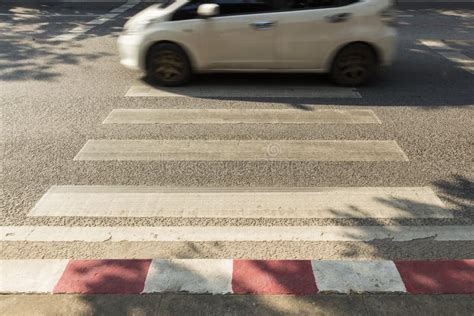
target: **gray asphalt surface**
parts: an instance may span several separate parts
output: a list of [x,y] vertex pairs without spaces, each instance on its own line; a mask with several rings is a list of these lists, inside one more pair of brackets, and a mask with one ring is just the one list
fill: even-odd
[[[3,168],[3,199],[2,225],[152,226],[169,225],[407,225],[472,225],[474,220],[474,180],[472,152],[474,135],[474,75],[460,68],[434,51],[417,43],[416,39],[467,40],[473,43],[459,48],[467,56],[474,54],[474,10],[449,7],[435,9],[404,9],[402,13],[414,17],[399,17],[400,43],[398,59],[393,67],[382,70],[369,86],[358,89],[362,99],[256,98],[129,98],[124,95],[132,85],[142,79],[141,74],[126,70],[118,62],[116,38],[127,18],[144,5],[140,5],[112,21],[102,24],[72,42],[56,43],[47,40],[94,18],[86,16],[103,14],[117,3],[91,8],[73,6],[16,8],[0,5],[0,24],[3,34],[0,38],[0,102],[2,106]],[[35,217],[27,217],[28,212],[49,187],[56,184],[152,185],[175,186],[274,186],[278,187],[319,186],[430,186],[455,214],[455,219],[382,220],[318,219],[227,219]],[[107,162],[89,162],[72,160],[88,139],[310,139],[395,140],[409,157],[409,162]],[[387,240],[375,243],[243,243],[239,244],[213,243],[192,244],[180,243],[124,243],[120,245],[90,244],[68,244],[2,243],[1,258],[121,257],[195,257],[197,252],[202,257],[277,258],[399,258],[418,259],[474,258],[474,242],[424,242],[398,243]],[[102,121],[114,108],[295,108],[305,111],[322,108],[360,108],[373,110],[383,124],[377,125],[245,124],[229,125],[102,125]],[[236,85],[309,86],[328,85],[327,77],[318,75],[282,75],[240,74],[198,76],[195,80],[199,84],[222,90],[226,84]]]

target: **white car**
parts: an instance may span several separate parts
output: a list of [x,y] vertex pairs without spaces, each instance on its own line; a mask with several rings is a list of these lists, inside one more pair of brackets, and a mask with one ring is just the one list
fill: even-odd
[[393,27],[392,0],[164,0],[168,2],[150,6],[131,18],[124,26],[124,31],[118,39],[118,43],[122,64],[131,69],[141,70],[160,85],[171,86],[181,85],[189,81],[193,73],[222,72],[296,72],[329,73],[333,82],[346,86],[355,86],[365,84],[379,65],[389,65],[394,57],[397,32]]

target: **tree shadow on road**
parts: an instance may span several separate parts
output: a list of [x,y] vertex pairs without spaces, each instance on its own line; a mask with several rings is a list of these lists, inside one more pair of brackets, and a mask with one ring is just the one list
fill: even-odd
[[72,14],[67,18],[63,18],[28,7],[14,5],[3,11],[8,14],[1,17],[0,26],[2,33],[0,40],[0,81],[24,81],[28,80],[41,81],[58,81],[62,75],[59,69],[61,65],[74,65],[78,66],[85,61],[97,61],[106,56],[111,56],[108,52],[99,50],[87,53],[80,37],[70,41],[63,41],[53,40],[54,36],[62,34],[93,19],[95,16],[76,16]]

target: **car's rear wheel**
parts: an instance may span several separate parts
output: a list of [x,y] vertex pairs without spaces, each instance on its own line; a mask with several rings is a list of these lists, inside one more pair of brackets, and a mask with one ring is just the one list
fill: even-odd
[[158,84],[165,86],[177,86],[182,85],[190,81],[191,77],[191,68],[190,63],[186,54],[179,46],[169,43],[155,44],[150,50],[147,56],[147,77]]
[[349,45],[344,48],[336,55],[331,68],[330,76],[332,81],[338,85],[347,86],[358,86],[366,84],[375,71],[377,63],[376,55],[371,47],[365,44],[359,43]]

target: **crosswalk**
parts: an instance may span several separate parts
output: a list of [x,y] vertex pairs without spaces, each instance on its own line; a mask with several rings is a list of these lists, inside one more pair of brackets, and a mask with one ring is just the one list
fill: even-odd
[[[429,187],[352,187],[284,188],[238,187],[228,188],[83,185],[63,185],[51,187],[30,211],[29,216],[134,218],[140,217],[186,218],[325,219],[446,219],[453,218],[453,214]],[[89,139],[75,157],[73,161],[87,161],[91,163],[103,161],[200,161],[204,162],[223,161],[254,161],[351,162],[355,161],[371,163],[389,162],[406,163],[409,158],[395,140],[178,140],[122,139]],[[308,111],[292,109],[223,109],[190,108],[172,109],[136,108],[132,109],[120,108],[111,111],[103,122],[103,126],[137,126],[141,124],[161,124],[174,125],[207,124],[212,128],[213,124],[228,126],[235,124],[313,124],[315,129],[321,124],[368,124],[379,128],[384,124],[371,109],[324,109],[318,108]],[[181,241],[183,236],[195,237],[201,241],[208,232],[216,240],[229,238],[229,232],[238,240],[240,235],[257,239],[265,235],[271,240],[282,238],[285,230],[281,227],[276,234],[274,229],[241,227],[225,228],[214,227],[212,232],[207,227],[157,228],[156,236],[177,234]],[[323,240],[332,239],[324,227],[300,227],[297,233],[289,229],[289,240],[306,235],[308,240],[314,240],[313,233],[324,232]],[[34,229],[29,235],[47,239],[47,234],[74,236],[82,232],[73,227],[66,228],[67,234],[60,233],[62,228],[58,227],[58,234],[54,234],[54,229],[43,231]],[[405,227],[401,231],[407,236],[412,232],[430,235],[442,228],[428,226],[424,228]],[[366,228],[367,235],[372,237],[381,234],[390,235],[398,227]],[[359,93],[355,89],[326,88],[326,95],[346,94],[358,97]],[[338,236],[333,240],[344,240],[351,229],[362,230],[352,227],[330,227]],[[211,90],[180,88],[184,96],[204,96]],[[311,95],[320,88],[289,88],[281,94],[286,96],[289,91]],[[233,93],[261,95],[261,87],[251,89],[233,88]],[[128,230],[123,228],[117,231],[110,227],[96,234],[120,234]],[[151,94],[164,100],[171,95],[162,93],[161,89],[146,87],[156,92]],[[137,91],[137,86],[132,86],[126,96],[133,97],[132,91]],[[154,227],[141,227],[143,232],[154,231]],[[214,95],[229,92],[214,89]],[[8,237],[21,236],[24,232],[20,231]],[[463,237],[465,227],[459,227],[459,232]],[[83,228],[88,235],[92,228]],[[451,227],[456,236],[458,229]],[[265,88],[269,91],[277,91],[272,88]],[[139,240],[148,240],[145,235]]]
[[[249,187],[214,188],[200,187],[113,186],[105,185],[66,185],[52,186],[29,212],[30,217],[50,216],[55,217],[113,217],[124,218],[147,217],[178,218],[265,218],[308,219],[446,219],[453,218],[453,214],[429,187],[344,187],[342,182],[338,187],[303,188],[299,187],[275,188]],[[199,161],[203,162],[224,161],[247,161],[353,162],[380,163],[387,162],[406,163],[409,158],[395,140],[218,140],[163,140],[141,139],[89,139],[75,156],[73,161],[83,161],[91,163],[103,161]],[[138,108],[131,109],[119,108],[111,111],[102,123],[104,127],[146,124],[188,125],[201,124],[230,126],[234,124],[313,124],[315,129],[322,124],[367,124],[379,128],[384,125],[373,110],[368,109],[318,108],[308,111],[292,109],[220,109],[192,108],[170,109]],[[180,238],[185,235],[195,236],[210,233],[213,240],[225,239],[231,229],[215,227],[211,233],[207,227],[170,228],[170,231],[158,231],[156,235],[170,235],[175,230]],[[227,94],[227,90],[192,88],[181,88],[181,96],[204,96],[213,90],[214,95]],[[271,87],[266,91],[280,91],[285,96],[292,91],[298,97],[301,92],[308,96],[320,93],[318,88],[300,88],[275,89]],[[332,87],[323,89],[325,95],[361,96],[356,90]],[[234,226],[232,235],[265,236],[266,227],[259,227],[253,232]],[[234,87],[231,93],[243,95],[263,95],[260,87],[249,89]],[[389,234],[398,228],[367,228],[368,235]],[[325,231],[326,227],[307,227],[299,229],[300,237],[306,232],[309,237],[316,231]],[[178,93],[163,94],[161,89],[146,87],[156,92],[151,94],[163,100]],[[280,227],[278,231],[268,229],[269,239],[282,238],[283,231]],[[329,227],[345,236],[354,227]],[[47,229],[43,232],[36,230],[28,236],[45,236],[55,231]],[[440,228],[428,226],[419,230],[423,234],[430,234]],[[65,227],[68,236],[82,233],[74,227]],[[130,91],[137,91],[137,86],[132,86],[126,95],[130,97],[135,96]],[[144,232],[153,231],[154,227],[142,227]],[[7,237],[21,236],[24,232],[20,231]],[[87,235],[93,227],[83,228]],[[404,227],[409,232],[417,227]],[[122,228],[114,234],[128,231]],[[459,227],[462,236],[465,227]],[[112,226],[105,231],[115,231]],[[336,241],[346,237],[335,237]]]
[[[181,187],[138,185],[113,185],[90,183],[51,186],[31,209],[27,216],[30,221],[43,217],[51,219],[99,219],[101,224],[84,226],[70,225],[33,225],[0,227],[0,242],[26,244],[30,243],[71,245],[75,247],[80,243],[92,244],[137,243],[246,243],[293,243],[294,248],[300,243],[370,243],[383,240],[388,243],[427,240],[434,243],[474,241],[474,228],[468,225],[449,224],[456,216],[429,186],[392,187],[388,186],[346,187],[344,182],[332,187]],[[409,157],[395,139],[344,139],[287,139],[283,140],[237,139],[88,139],[73,159],[74,163],[94,165],[103,162],[151,163],[156,162],[192,162],[211,163],[219,161],[272,163],[276,162],[358,163],[391,165],[409,163]],[[335,107],[327,108],[314,107],[308,110],[285,109],[211,108],[163,108],[117,108],[110,111],[101,125],[104,129],[125,127],[131,129],[145,125],[151,127],[155,124],[190,126],[199,124],[211,130],[217,126],[223,129],[239,124],[263,124],[276,128],[282,124],[309,125],[316,129],[326,124],[354,126],[362,124],[373,129],[383,129],[384,123],[372,109]],[[26,274],[39,269],[49,278],[43,283],[41,274],[34,280],[5,287],[7,292],[11,290],[24,292],[31,286],[41,292],[56,289],[71,263],[59,256],[56,261],[34,264],[29,261],[19,262]],[[162,279],[174,278],[171,282],[179,282],[178,288],[186,289],[191,281],[182,279],[174,266],[155,277],[148,273],[151,291],[167,291],[173,288],[163,284]],[[326,90],[325,95],[343,93],[357,98],[360,94],[355,90],[340,90]],[[319,277],[321,284],[341,282],[334,270],[334,275]],[[112,220],[144,220],[136,225],[114,225]],[[398,224],[398,220],[428,221],[424,225]],[[227,275],[236,273],[235,266],[225,260]],[[198,268],[193,275],[199,279],[206,280],[210,277],[205,270],[201,276]],[[175,96],[156,94],[162,105]],[[152,225],[157,218],[172,220],[169,224]],[[0,263],[8,271],[15,270],[14,263]],[[25,274],[12,272],[8,279],[15,280]],[[191,103],[196,96],[192,93],[182,93]],[[279,225],[269,224],[268,220],[284,220]],[[449,221],[445,225],[433,224],[432,220]],[[218,224],[207,224],[206,219],[218,219]],[[344,290],[358,288],[352,284],[344,286]],[[297,220],[315,220],[320,222],[301,223]],[[259,94],[242,90],[240,95]],[[315,95],[309,90],[301,90],[307,95]],[[288,96],[289,91],[298,91],[289,89],[282,94]],[[389,285],[383,291],[393,291]],[[392,220],[388,225],[383,220]],[[232,93],[237,94],[237,87]]]

